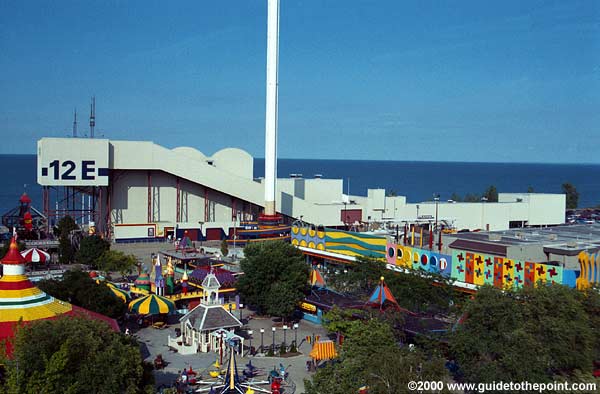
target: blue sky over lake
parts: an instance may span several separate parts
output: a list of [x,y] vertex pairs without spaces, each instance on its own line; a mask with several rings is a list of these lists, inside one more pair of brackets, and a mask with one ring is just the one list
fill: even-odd
[[[562,162],[600,162],[600,1],[581,1],[316,1],[281,1],[280,44],[279,157],[392,160]],[[169,147],[190,145],[208,154],[227,146],[239,146],[257,157],[263,157],[266,35],[266,1],[35,1],[3,2],[0,6],[0,153],[35,153],[35,142],[43,136],[70,136],[73,108],[79,109],[79,134],[88,133],[89,97],[97,95],[97,134],[113,139],[151,140]]]

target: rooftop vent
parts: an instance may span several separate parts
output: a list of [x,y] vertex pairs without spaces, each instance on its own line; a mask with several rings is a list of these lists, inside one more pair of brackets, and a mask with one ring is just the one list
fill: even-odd
[[496,242],[501,241],[502,237],[502,235],[497,233],[489,233],[489,240],[492,241]]
[[558,239],[558,238],[557,234],[549,234],[548,239],[554,241]]
[[578,245],[579,244],[575,241],[571,241],[567,242],[567,247],[572,248],[576,248]]

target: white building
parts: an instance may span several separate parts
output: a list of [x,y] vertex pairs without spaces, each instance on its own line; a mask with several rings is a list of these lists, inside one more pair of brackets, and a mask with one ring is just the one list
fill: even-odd
[[[38,143],[38,183],[44,187],[44,210],[51,218],[66,214],[89,211],[87,220],[94,221],[99,231],[108,233],[117,240],[162,238],[187,228],[191,239],[219,239],[229,234],[235,222],[255,220],[263,209],[264,191],[262,180],[253,180],[253,158],[245,151],[234,148],[223,149],[209,156],[191,147],[168,149],[148,141],[119,141],[103,139],[61,138],[43,138]],[[297,177],[277,180],[276,208],[289,221],[299,218],[316,225],[342,226],[346,223],[384,221],[394,223],[435,220],[437,207],[437,219],[457,228],[501,230],[523,225],[538,226],[564,224],[565,194],[499,194],[499,203],[462,203],[438,202],[408,203],[405,196],[388,197],[384,189],[368,189],[368,196],[349,196],[343,193],[343,179],[308,179]],[[67,206],[52,203],[53,189],[66,186]],[[88,223],[81,217],[80,222]]]
[[203,297],[200,304],[190,311],[180,319],[181,337],[177,338],[168,337],[168,345],[176,349],[182,354],[191,354],[199,352],[222,352],[228,348],[227,343],[235,342],[239,345],[233,347],[242,353],[244,339],[234,333],[235,328],[239,328],[244,325],[229,312],[225,310],[219,300],[218,293],[220,285],[215,275],[211,272],[205,278],[202,283]]

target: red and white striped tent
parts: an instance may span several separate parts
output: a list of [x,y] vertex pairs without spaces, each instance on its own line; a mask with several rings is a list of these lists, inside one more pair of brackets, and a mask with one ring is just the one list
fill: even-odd
[[21,254],[26,261],[29,262],[35,262],[46,263],[50,261],[50,254],[42,250],[36,248],[32,248],[21,252]]

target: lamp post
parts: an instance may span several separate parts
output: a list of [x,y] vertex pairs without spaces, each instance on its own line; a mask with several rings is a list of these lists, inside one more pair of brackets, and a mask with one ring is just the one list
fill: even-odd
[[297,331],[299,327],[298,323],[294,323],[293,326],[295,337],[294,341],[294,345],[297,347],[298,346],[297,339]]
[[274,327],[272,327],[272,335],[273,333],[272,340],[272,352],[275,353],[275,334],[276,328]]
[[198,222],[200,229],[200,247],[202,250],[203,240],[203,236],[202,229],[204,222],[200,221]]
[[288,327],[287,325],[283,325],[284,335],[284,347],[286,347],[287,349],[286,335]]
[[264,328],[260,328],[261,340],[261,344],[260,349],[261,353],[263,352],[264,344],[264,332],[265,332]]
[[481,229],[484,230],[485,230],[484,225],[485,227],[485,221],[484,208],[485,204],[488,200],[488,198],[484,196],[484,197],[481,198],[482,205],[481,216]]
[[249,340],[250,348],[249,352],[251,356],[252,354],[252,340],[253,330],[248,330]]
[[243,313],[242,308],[243,310],[244,305],[245,304],[241,303],[239,305],[239,310],[240,322],[243,318]]
[[438,194],[434,194],[435,208],[435,226],[434,228],[437,232],[438,226],[438,207],[440,199],[440,195]]
[[233,243],[234,255],[234,256],[238,255],[236,253],[236,228],[237,216],[235,216],[233,221],[234,227]]

